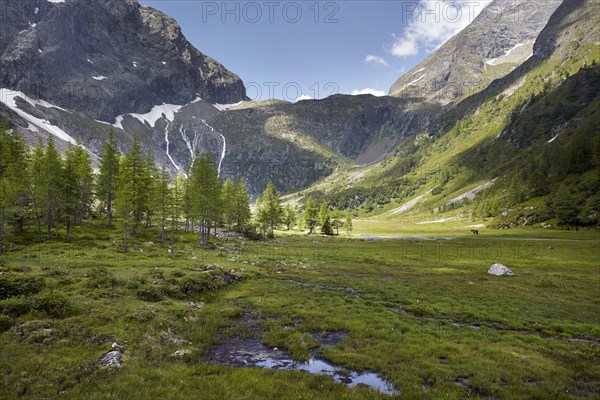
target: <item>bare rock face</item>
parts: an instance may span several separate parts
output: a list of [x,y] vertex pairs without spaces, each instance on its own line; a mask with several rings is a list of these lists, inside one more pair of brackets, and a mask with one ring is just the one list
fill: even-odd
[[483,10],[471,24],[452,38],[424,61],[396,81],[390,89],[389,95],[420,99],[426,102],[447,105],[487,87],[495,79],[501,78],[527,60],[533,54],[533,45],[538,35],[563,0],[550,0],[542,2],[533,2],[525,0],[495,0]]
[[129,113],[145,113],[158,104],[186,104],[199,97],[210,103],[234,103],[246,99],[245,88],[240,78],[213,59],[203,54],[187,41],[174,19],[154,9],[140,5],[136,0],[68,0],[58,3],[41,0],[4,0],[0,6],[0,87],[21,91],[31,97],[42,99],[66,109],[80,112],[91,118],[111,122],[119,115]]
[[514,274],[509,268],[504,265],[499,263],[494,263],[489,269],[487,273],[492,275],[499,276],[513,276]]

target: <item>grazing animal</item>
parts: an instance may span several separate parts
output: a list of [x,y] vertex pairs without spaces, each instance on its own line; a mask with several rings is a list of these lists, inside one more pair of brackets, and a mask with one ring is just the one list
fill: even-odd
[[479,231],[477,230],[472,229],[471,232],[475,235],[479,235]]

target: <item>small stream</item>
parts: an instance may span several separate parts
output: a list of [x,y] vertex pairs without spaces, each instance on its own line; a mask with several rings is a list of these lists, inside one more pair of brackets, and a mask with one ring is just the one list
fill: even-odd
[[318,349],[311,352],[311,358],[306,362],[293,360],[285,351],[275,348],[270,348],[264,345],[261,340],[256,338],[235,336],[230,338],[220,346],[210,350],[205,358],[207,363],[237,367],[255,367],[285,371],[296,370],[304,371],[312,374],[329,375],[336,381],[344,384],[349,387],[363,385],[391,396],[400,392],[378,374],[370,371],[359,372],[337,366],[319,357],[321,348],[333,347],[338,343],[342,341],[345,335],[340,333],[332,333],[325,335],[314,335],[321,345]]

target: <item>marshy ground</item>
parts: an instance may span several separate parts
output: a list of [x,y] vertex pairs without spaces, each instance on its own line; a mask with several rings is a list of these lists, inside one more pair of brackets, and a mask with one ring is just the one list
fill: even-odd
[[[159,398],[312,399],[415,398],[597,398],[600,394],[600,252],[597,232],[516,232],[514,236],[487,230],[477,238],[448,231],[425,233],[429,238],[384,239],[379,236],[403,236],[389,229],[371,230],[369,241],[359,237],[326,237],[280,234],[276,241],[254,242],[237,239],[220,240],[214,250],[196,248],[196,235],[180,235],[173,255],[156,243],[156,232],[149,231],[127,254],[118,253],[118,234],[93,224],[78,231],[73,246],[60,241],[37,244],[23,237],[3,260],[0,272],[0,371],[0,398]],[[503,262],[515,272],[514,277],[496,277],[485,273],[494,262]],[[110,350],[120,353],[120,367],[97,365]],[[388,386],[363,384],[360,375],[379,379]]]

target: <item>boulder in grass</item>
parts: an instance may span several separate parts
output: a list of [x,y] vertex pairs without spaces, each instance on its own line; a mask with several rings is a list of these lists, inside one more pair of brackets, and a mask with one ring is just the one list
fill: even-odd
[[509,268],[504,265],[499,263],[494,263],[489,269],[487,273],[492,275],[499,276],[513,276],[514,274]]
[[121,365],[122,355],[120,351],[113,350],[105,354],[102,358],[98,363],[99,366],[106,367],[120,367]]

